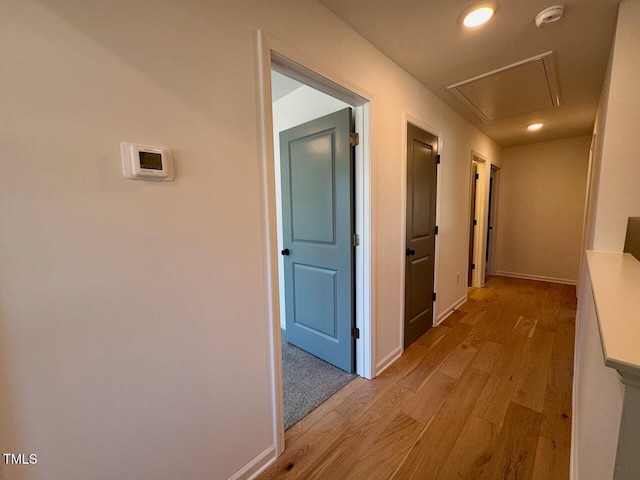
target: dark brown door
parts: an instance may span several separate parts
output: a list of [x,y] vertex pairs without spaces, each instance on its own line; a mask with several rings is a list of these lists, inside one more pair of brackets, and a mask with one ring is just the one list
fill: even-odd
[[405,316],[404,341],[405,348],[428,330],[433,324],[434,262],[435,249],[437,164],[437,138],[413,125],[407,124],[407,208],[406,253]]

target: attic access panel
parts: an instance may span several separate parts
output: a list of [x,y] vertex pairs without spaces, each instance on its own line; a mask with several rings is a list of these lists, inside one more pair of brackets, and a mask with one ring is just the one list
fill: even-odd
[[447,87],[453,94],[473,111],[486,123],[510,116],[538,111],[554,107],[560,104],[557,82],[552,60],[553,51],[543,54],[488,73]]

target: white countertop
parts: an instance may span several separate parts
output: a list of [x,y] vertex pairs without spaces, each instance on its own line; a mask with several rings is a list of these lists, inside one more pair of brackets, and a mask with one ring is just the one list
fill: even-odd
[[587,261],[595,303],[606,366],[617,369],[621,374],[628,373],[640,376],[640,261],[636,260],[630,253],[587,251]]

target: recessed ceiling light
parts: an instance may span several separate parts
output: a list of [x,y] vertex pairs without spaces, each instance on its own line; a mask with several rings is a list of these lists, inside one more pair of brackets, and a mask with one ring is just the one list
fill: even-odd
[[544,124],[540,123],[535,123],[530,125],[526,128],[530,131],[536,131],[542,128]]
[[465,12],[463,16],[463,25],[466,27],[477,27],[487,22],[494,14],[497,6],[493,3],[484,3],[476,4]]

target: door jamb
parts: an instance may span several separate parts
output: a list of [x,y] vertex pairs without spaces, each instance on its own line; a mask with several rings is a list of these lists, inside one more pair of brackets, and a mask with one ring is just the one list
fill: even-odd
[[280,338],[279,294],[277,250],[277,236],[271,82],[271,69],[280,70],[310,86],[355,106],[356,132],[360,132],[361,148],[356,148],[356,178],[355,197],[356,232],[360,237],[360,247],[356,248],[356,325],[360,330],[360,339],[356,340],[356,372],[369,380],[376,376],[375,353],[375,298],[372,294],[375,290],[374,222],[371,213],[374,181],[371,160],[371,127],[370,118],[374,103],[374,96],[362,88],[328,70],[319,63],[268,33],[258,30],[256,34],[257,62],[257,83],[259,148],[263,227],[263,256],[265,263],[266,316],[267,322],[269,366],[272,421],[276,454],[280,455],[284,450],[284,417],[282,399],[282,364]]
[[[444,141],[442,132],[417,117],[403,111],[402,120],[403,137],[402,148],[401,177],[403,181],[401,185],[401,210],[403,213],[401,220],[401,229],[403,242],[406,242],[406,237],[407,223],[406,219],[407,211],[407,177],[408,173],[407,168],[407,124],[409,123],[436,137],[438,148],[438,154],[442,156],[444,149]],[[404,329],[405,307],[406,269],[406,256],[404,248],[399,251],[400,265],[400,289],[399,293],[400,297],[400,352],[404,351]],[[438,165],[436,183],[436,225],[440,225],[440,210],[442,190],[441,185],[442,178],[441,169],[441,165]],[[439,236],[436,235],[435,240],[434,263],[434,292],[437,292],[438,284],[439,260]],[[432,313],[433,317],[432,322],[435,327],[438,316],[437,313],[437,302],[433,302]]]
[[[489,253],[489,258],[485,269],[488,275],[495,275],[497,270],[497,237],[498,215],[499,194],[500,176],[500,167],[492,164],[490,166],[490,175],[494,178],[492,190],[492,196],[488,204],[487,219],[487,227],[492,226],[493,227],[491,235],[492,241],[488,247]],[[489,226],[488,212],[492,212],[492,220]],[[485,245],[485,253],[487,249]]]
[[[472,170],[472,163],[475,159],[477,163],[477,171],[480,180],[476,186],[475,219],[477,220],[476,231],[474,238],[475,244],[473,247],[473,262],[476,267],[472,275],[472,287],[483,287],[485,283],[486,249],[486,238],[488,226],[488,177],[490,173],[491,163],[488,158],[471,149],[469,168],[470,173]],[[471,199],[469,199],[469,218],[471,215]],[[474,181],[469,173],[470,182]],[[469,191],[471,191],[471,184],[469,184]]]

